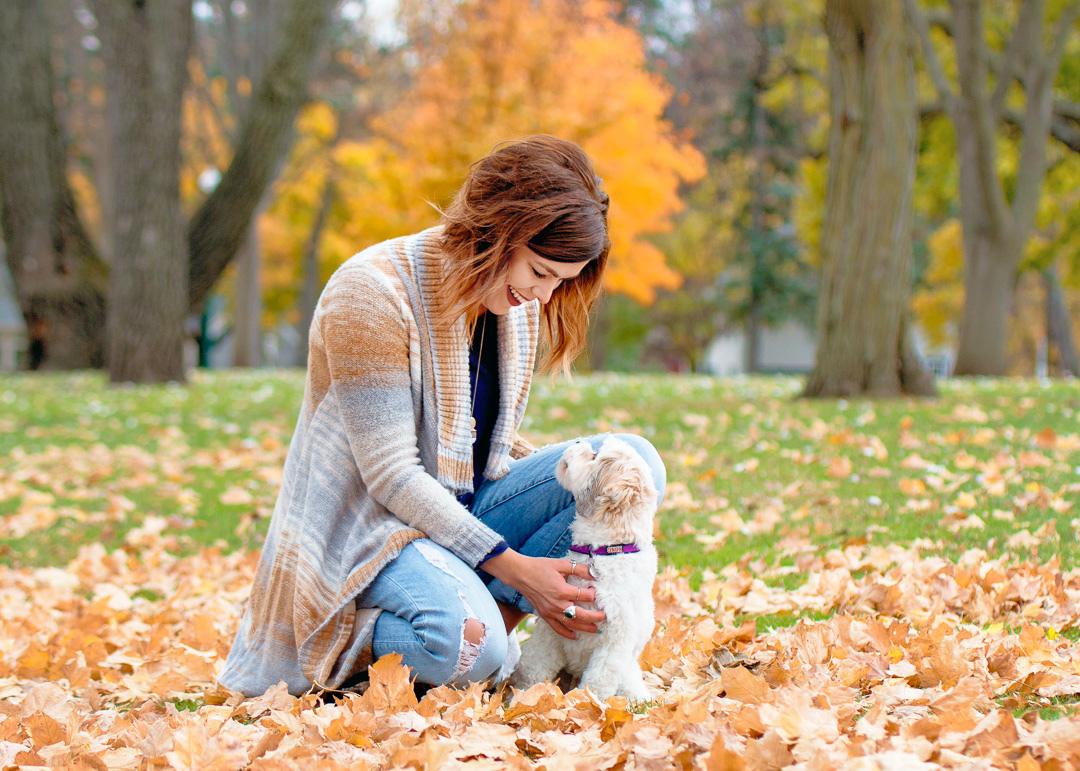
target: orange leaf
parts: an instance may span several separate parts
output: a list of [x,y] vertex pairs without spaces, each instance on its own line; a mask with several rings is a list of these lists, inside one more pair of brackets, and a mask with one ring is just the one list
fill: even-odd
[[769,692],[769,685],[762,679],[757,677],[743,666],[724,668],[721,672],[721,681],[726,695],[730,698],[750,704],[759,704],[763,702]]
[[1051,449],[1056,447],[1058,443],[1058,438],[1054,428],[1047,426],[1035,436],[1035,442],[1038,447],[1045,449]]
[[851,475],[853,467],[851,461],[845,457],[835,457],[830,460],[827,472],[828,476],[835,478],[845,478]]
[[33,741],[36,748],[67,741],[67,733],[65,728],[54,719],[43,713],[37,713],[23,720],[23,724]]
[[715,739],[705,760],[706,771],[744,771],[746,767],[745,760],[737,753],[728,750],[725,744],[722,733],[718,732]]

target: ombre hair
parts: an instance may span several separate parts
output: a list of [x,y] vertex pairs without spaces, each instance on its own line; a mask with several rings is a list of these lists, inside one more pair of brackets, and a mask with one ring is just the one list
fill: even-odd
[[609,201],[587,155],[576,143],[546,135],[536,135],[498,145],[490,154],[471,166],[468,176],[450,205],[442,212],[443,232],[441,247],[447,256],[446,291],[437,313],[448,323],[465,312],[469,329],[475,324],[483,300],[507,277],[512,250],[524,245],[546,260],[562,263],[586,263],[578,276],[560,283],[547,303],[540,305],[544,371],[569,372],[573,360],[584,348],[590,310],[602,291],[602,276],[610,250],[607,219]]

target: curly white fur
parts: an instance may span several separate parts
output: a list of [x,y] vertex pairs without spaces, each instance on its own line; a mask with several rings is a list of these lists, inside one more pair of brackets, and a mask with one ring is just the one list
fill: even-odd
[[[561,669],[580,678],[580,686],[589,689],[601,699],[617,694],[639,702],[651,698],[644,684],[638,659],[654,628],[653,584],[657,571],[657,555],[651,539],[658,495],[648,465],[625,441],[609,436],[595,454],[588,442],[578,441],[567,448],[557,466],[556,479],[575,495],[576,517],[570,527],[573,545],[598,546],[633,543],[641,550],[635,553],[595,556],[588,560],[595,582],[571,576],[568,580],[574,586],[595,586],[596,603],[582,603],[580,607],[604,610],[606,617],[599,634],[578,633],[575,641],[556,634],[546,622],[538,620],[533,634],[523,646],[521,663],[510,680],[515,687],[524,688],[539,682],[553,681]],[[584,555],[568,552],[565,558],[583,562]]]

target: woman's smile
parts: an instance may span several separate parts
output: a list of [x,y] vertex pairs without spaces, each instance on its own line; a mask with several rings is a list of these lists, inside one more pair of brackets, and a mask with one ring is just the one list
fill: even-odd
[[558,262],[541,257],[526,246],[518,246],[511,251],[509,268],[507,272],[505,289],[501,292],[494,288],[491,295],[482,304],[485,309],[497,315],[501,315],[518,306],[536,299],[542,304],[547,303],[561,284],[578,276],[587,262],[570,263]]

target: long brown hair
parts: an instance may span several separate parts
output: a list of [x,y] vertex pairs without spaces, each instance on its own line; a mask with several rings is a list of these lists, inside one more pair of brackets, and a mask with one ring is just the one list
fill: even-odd
[[541,366],[544,371],[569,372],[572,361],[584,347],[589,313],[602,290],[601,279],[610,251],[607,218],[609,200],[587,154],[575,143],[547,135],[536,135],[498,145],[489,155],[473,164],[467,177],[451,204],[442,212],[444,228],[442,247],[448,258],[445,294],[438,313],[447,322],[464,312],[469,326],[475,323],[482,300],[507,276],[512,249],[524,245],[545,259],[562,263],[587,263],[577,277],[563,282],[541,308],[542,343],[546,349]]

